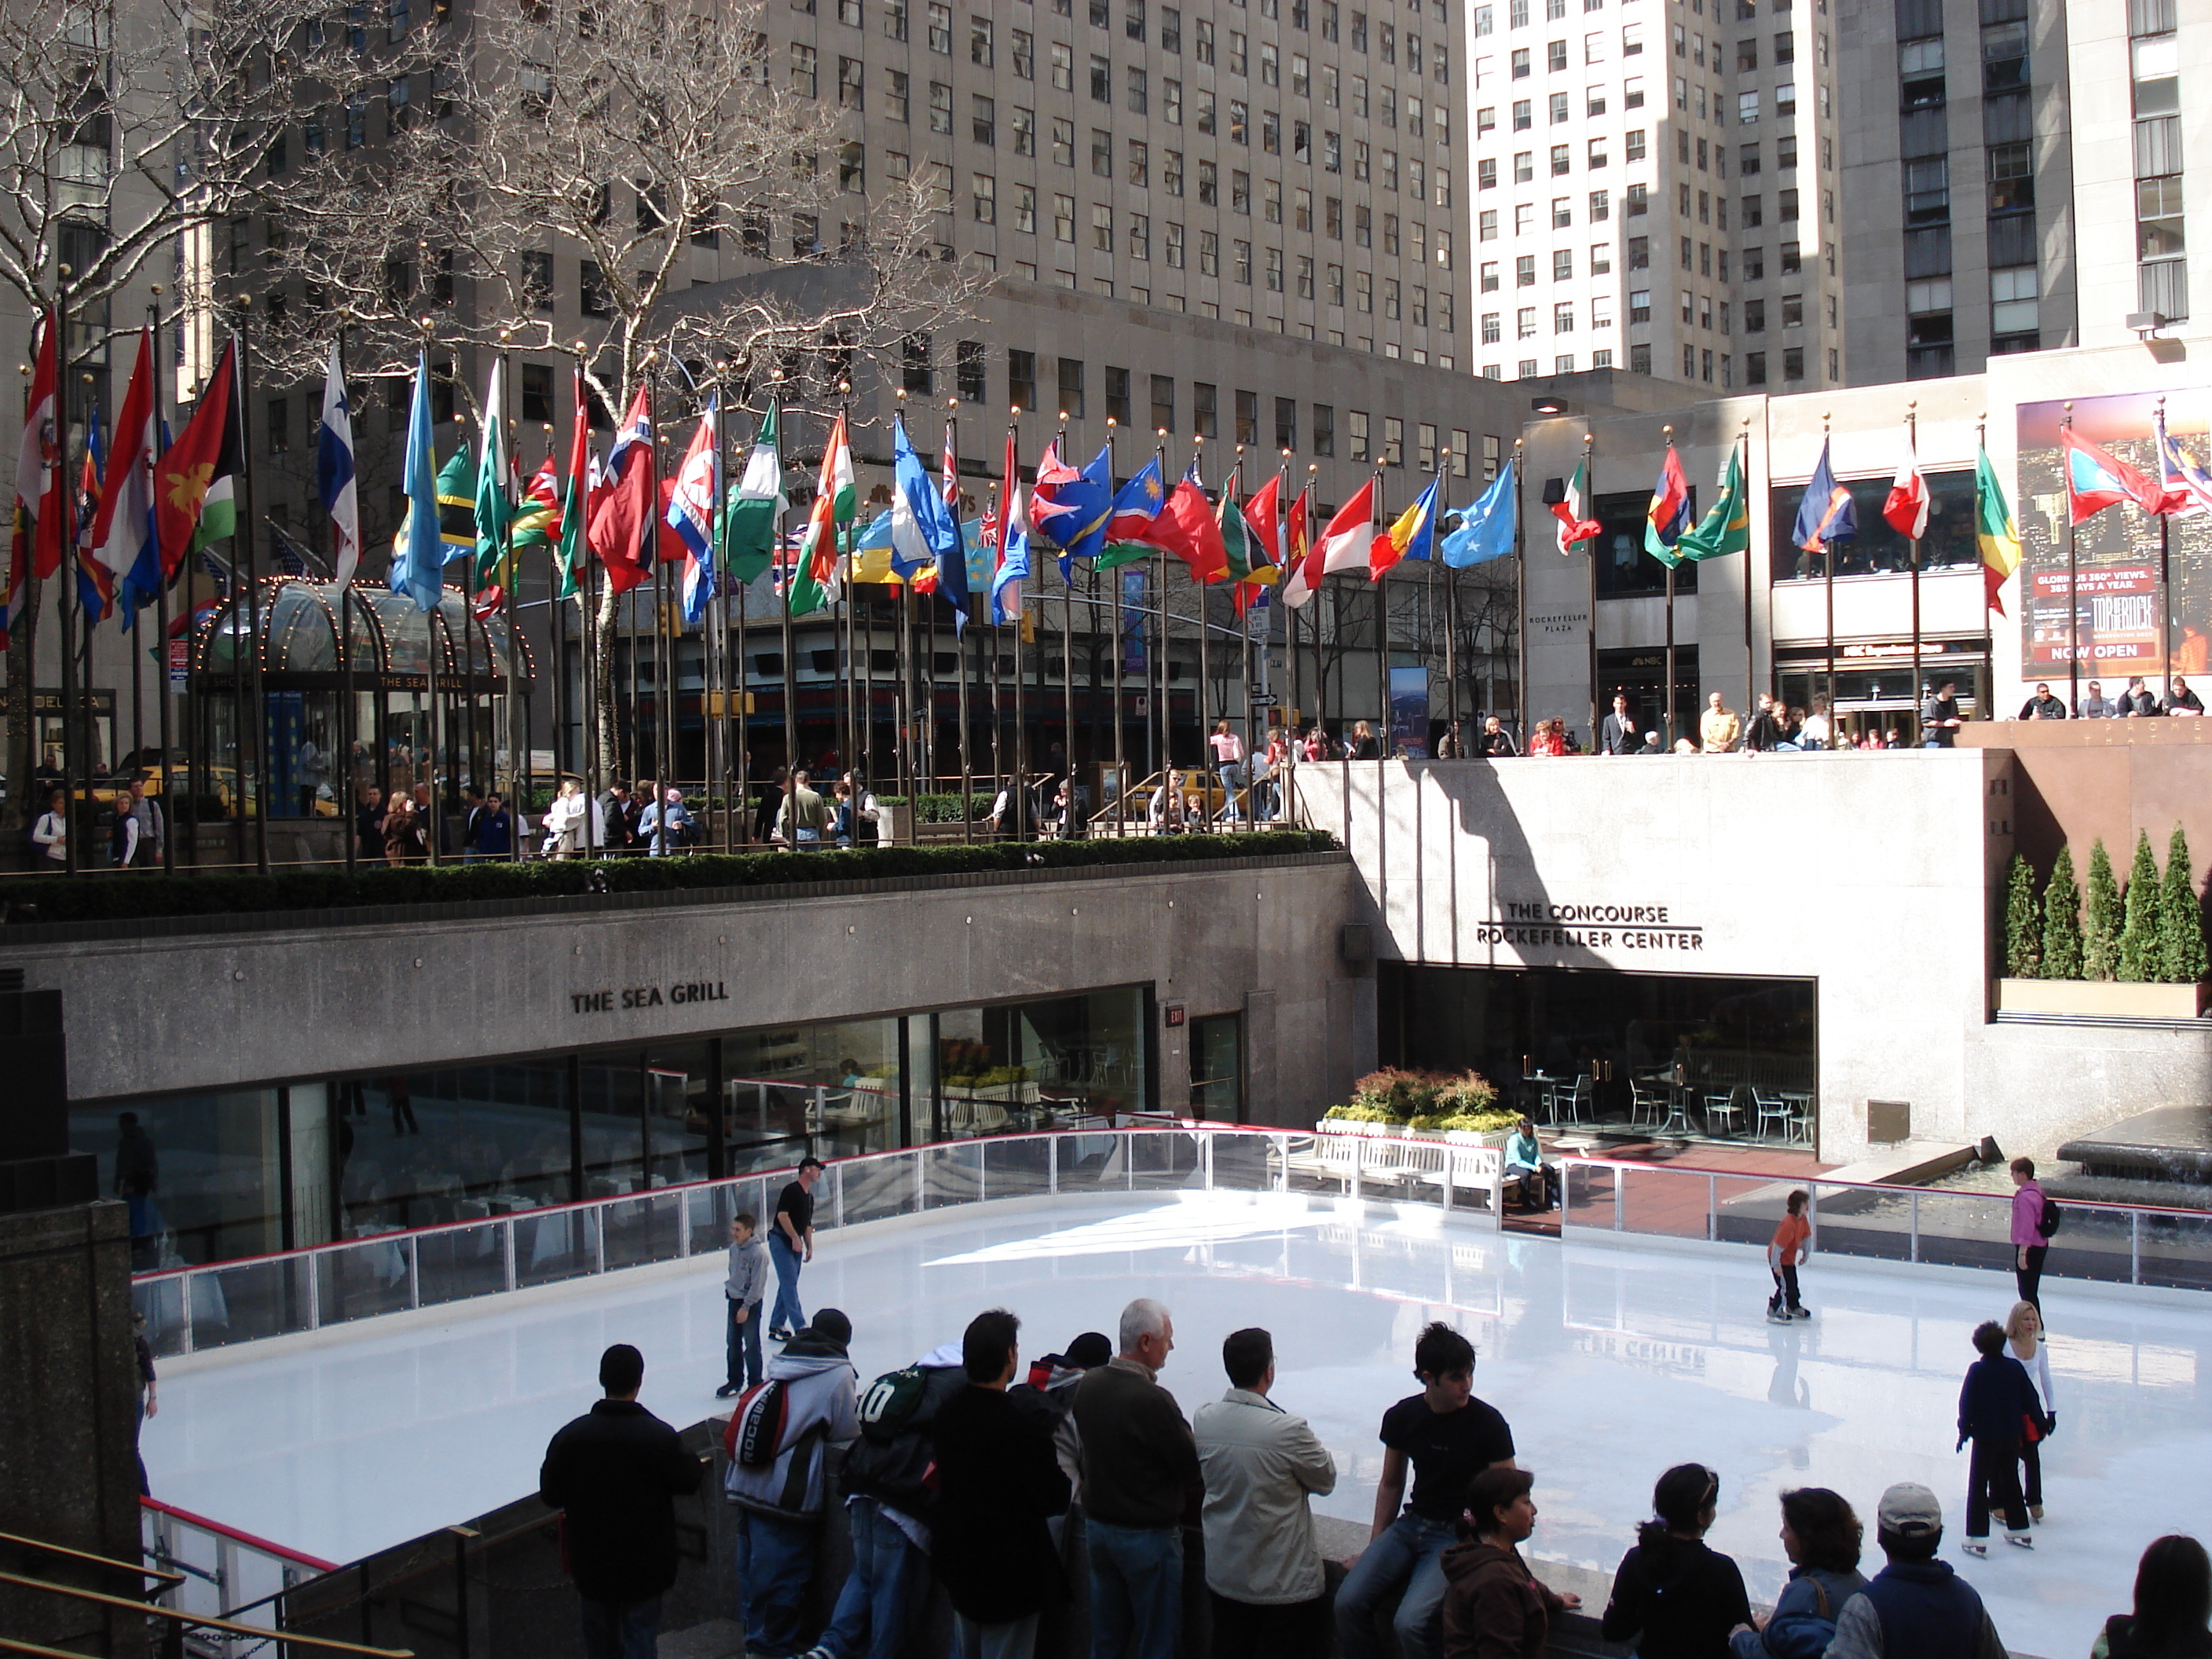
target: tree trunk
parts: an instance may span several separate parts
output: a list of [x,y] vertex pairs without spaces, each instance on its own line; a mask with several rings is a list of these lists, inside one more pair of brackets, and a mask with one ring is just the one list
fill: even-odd
[[613,641],[615,627],[620,607],[620,598],[609,581],[600,595],[596,632],[597,662],[586,658],[586,672],[592,676],[592,704],[599,726],[599,750],[603,774],[602,787],[613,780],[629,781],[631,774],[620,749],[620,725],[617,718]]
[[5,746],[0,756],[0,774],[14,782],[3,807],[0,805],[0,827],[10,832],[28,824],[42,803],[36,803],[33,771],[37,760],[33,708],[34,665],[33,643],[40,613],[44,583],[33,576],[27,578],[21,616],[11,617],[5,690],[0,700],[0,717],[4,717]]

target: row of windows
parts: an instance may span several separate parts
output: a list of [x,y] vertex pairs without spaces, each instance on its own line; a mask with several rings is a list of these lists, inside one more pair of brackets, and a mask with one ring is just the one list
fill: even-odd
[[[1577,372],[1577,359],[1574,353],[1555,355],[1550,371],[1544,370],[1537,358],[1518,360],[1515,379],[1534,379],[1544,374],[1571,374]],[[1650,348],[1647,345],[1631,347],[1631,371],[1649,375],[1650,369]],[[1614,368],[1615,354],[1611,349],[1599,349],[1591,352],[1589,367],[1593,371]],[[1486,363],[1480,368],[1481,377],[1496,381],[1505,378],[1502,363]]]
[[[1577,303],[1571,300],[1553,302],[1550,330],[1555,336],[1574,332],[1577,325]],[[1610,330],[1613,325],[1609,297],[1593,296],[1589,302],[1588,325],[1594,332]],[[1516,338],[1524,340],[1538,337],[1540,307],[1519,307],[1515,314]],[[1503,331],[1503,313],[1485,313],[1481,319],[1481,339],[1485,344],[1499,343]]]
[[2189,316],[2179,83],[2179,44],[2174,0],[2131,0],[2130,20],[2140,308],[2178,321]]

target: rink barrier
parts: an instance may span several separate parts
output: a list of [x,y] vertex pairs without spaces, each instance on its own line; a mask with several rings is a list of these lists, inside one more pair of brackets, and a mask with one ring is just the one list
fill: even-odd
[[196,1616],[225,1619],[276,1632],[280,1630],[279,1598],[304,1583],[339,1570],[338,1565],[315,1558],[148,1497],[140,1498],[143,1559],[155,1567],[181,1575],[181,1582],[161,1593],[159,1605]]
[[[2009,1194],[1781,1177],[1595,1158],[1562,1158],[1562,1234],[1622,1234],[1767,1246],[1792,1190],[1805,1190],[1815,1252],[1905,1263],[2013,1271]],[[2212,1290],[2212,1212],[2062,1199],[2062,1230],[2049,1240],[2045,1277],[2170,1289]]]
[[[190,1353],[722,1251],[738,1212],[768,1217],[793,1170],[786,1168],[370,1236],[268,1255],[135,1276],[132,1292],[158,1356]],[[1495,1227],[1500,1206],[1499,1154],[1493,1148],[1453,1147],[1453,1156],[1410,1159],[1387,1144],[1325,1148],[1313,1133],[1197,1125],[994,1135],[830,1160],[816,1194],[817,1232],[987,1201],[1159,1191],[1325,1192],[1435,1204],[1447,1212],[1473,1210]]]

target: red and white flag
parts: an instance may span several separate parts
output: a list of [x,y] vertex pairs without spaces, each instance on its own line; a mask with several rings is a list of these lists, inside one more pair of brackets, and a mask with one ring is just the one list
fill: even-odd
[[1882,510],[1884,518],[1899,535],[1917,542],[1924,537],[1930,513],[1931,499],[1927,483],[1917,465],[1916,439],[1910,423],[1905,429],[1904,453]]
[[1373,534],[1375,482],[1372,477],[1336,512],[1323,532],[1319,550],[1322,558],[1319,574],[1324,576],[1341,571],[1357,571],[1364,575],[1369,574],[1369,553]]

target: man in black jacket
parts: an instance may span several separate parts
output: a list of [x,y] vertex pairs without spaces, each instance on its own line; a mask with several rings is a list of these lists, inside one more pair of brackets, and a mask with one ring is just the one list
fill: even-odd
[[1191,1432],[1172,1395],[1158,1384],[1156,1376],[1174,1346],[1172,1322],[1165,1307],[1149,1298],[1138,1298],[1125,1307],[1119,1322],[1120,1353],[1106,1365],[1088,1371],[1077,1390],[1073,1413],[1081,1440],[1082,1477],[1090,1564],[1092,1659],[1119,1659],[1133,1634],[1136,1659],[1172,1659],[1180,1614],[1182,1550],[1180,1528],[1185,1512],[1203,1492],[1203,1479]]
[[565,1512],[564,1534],[569,1571],[581,1601],[583,1644],[586,1659],[655,1659],[662,1596],[675,1583],[678,1565],[672,1498],[700,1490],[703,1464],[683,1447],[676,1431],[636,1402],[645,1367],[635,1347],[619,1343],[604,1352],[599,1372],[606,1397],[558,1431],[550,1443],[541,1471],[539,1498],[550,1508]]
[[1612,711],[1603,720],[1601,733],[1601,751],[1607,756],[1632,755],[1638,753],[1643,745],[1638,726],[1629,710],[1628,701],[1625,695],[1617,694],[1613,696]]

